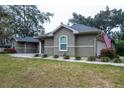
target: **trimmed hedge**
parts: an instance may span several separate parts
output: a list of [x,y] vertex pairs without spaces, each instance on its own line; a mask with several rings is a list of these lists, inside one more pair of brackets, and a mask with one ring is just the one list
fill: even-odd
[[102,49],[101,52],[101,57],[109,57],[111,59],[115,58],[116,54],[115,50],[111,48],[104,48],[106,49]]
[[80,56],[76,56],[75,59],[76,60],[81,60],[81,57]]
[[16,53],[18,52],[14,49],[16,48],[8,48],[4,49],[4,52],[7,53]]
[[35,54],[34,57],[39,57],[40,55],[39,54]]
[[96,61],[96,57],[94,56],[89,56],[88,59],[88,61]]
[[49,56],[47,54],[43,54],[42,57],[44,58]]
[[53,58],[59,58],[59,56],[58,55],[54,55]]
[[110,58],[108,57],[101,57],[101,62],[109,62],[110,60]]
[[65,59],[70,59],[70,56],[66,55],[62,57]]
[[115,58],[114,61],[114,63],[121,63],[121,59],[119,58]]

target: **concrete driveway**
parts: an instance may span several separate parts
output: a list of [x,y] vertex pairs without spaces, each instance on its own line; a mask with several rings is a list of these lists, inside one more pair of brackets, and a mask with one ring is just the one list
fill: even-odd
[[9,54],[14,57],[18,57],[29,58],[37,58],[33,56],[36,54],[34,53],[19,53],[15,54]]

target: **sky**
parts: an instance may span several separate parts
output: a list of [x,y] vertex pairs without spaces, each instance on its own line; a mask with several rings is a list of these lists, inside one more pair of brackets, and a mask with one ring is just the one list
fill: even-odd
[[51,13],[54,13],[54,15],[51,19],[51,22],[50,23],[46,23],[44,24],[45,30],[46,32],[50,32],[52,31],[60,25],[62,21],[64,24],[67,24],[69,19],[73,17],[72,14],[74,12],[78,13],[76,14],[81,14],[86,17],[90,16],[93,17],[94,17],[95,13],[96,14],[101,10],[105,10],[105,7],[108,6],[111,8],[109,9],[117,8],[115,9],[120,9],[120,8],[124,10],[124,6],[122,5],[71,5],[65,6],[63,7],[62,5],[56,6],[42,6],[38,5],[38,8],[42,11],[47,12],[47,11]]
[[105,7],[108,6],[109,6],[110,9],[117,8],[115,9],[120,9],[120,8],[124,10],[124,0],[0,0],[0,4],[6,5],[10,4],[8,5],[37,5],[40,11],[43,12],[47,12],[54,13],[54,15],[51,19],[51,22],[50,23],[46,23],[43,25],[45,28],[45,32],[50,32],[52,31],[59,26],[62,21],[65,24],[67,24],[69,19],[73,17],[72,14],[74,12],[78,13],[76,14],[81,14],[86,17],[91,16],[92,18],[96,14],[101,10],[105,10]]

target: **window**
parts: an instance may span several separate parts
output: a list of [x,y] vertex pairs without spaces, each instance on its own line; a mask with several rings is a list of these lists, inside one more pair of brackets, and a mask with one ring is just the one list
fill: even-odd
[[64,36],[60,36],[59,41],[59,50],[62,51],[67,51],[67,36],[63,35]]

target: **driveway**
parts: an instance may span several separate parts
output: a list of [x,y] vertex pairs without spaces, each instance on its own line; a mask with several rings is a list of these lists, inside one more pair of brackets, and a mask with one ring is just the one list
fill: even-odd
[[37,58],[33,56],[36,54],[34,53],[25,53],[27,54],[23,53],[19,53],[15,54],[9,54],[14,57],[18,57],[29,58]]

